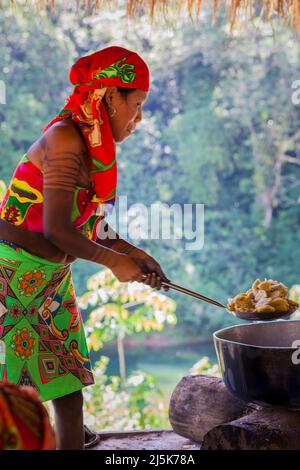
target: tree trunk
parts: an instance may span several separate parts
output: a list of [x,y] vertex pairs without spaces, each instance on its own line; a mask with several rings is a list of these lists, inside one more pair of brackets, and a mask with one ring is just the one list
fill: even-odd
[[284,407],[272,406],[260,406],[242,401],[232,395],[227,389],[222,379],[203,375],[192,375],[183,377],[174,390],[171,398],[169,410],[169,419],[174,431],[178,434],[197,442],[202,443],[201,450],[293,450],[300,449],[300,411],[288,409]]
[[238,419],[215,427],[206,433],[203,439],[201,450],[299,450],[300,446],[300,411],[289,411],[282,407],[265,407],[260,410],[249,414]]
[[240,417],[244,414],[257,408],[255,405],[250,405],[245,402],[234,397],[227,389],[222,379],[203,375],[190,375],[182,378],[174,390],[171,399],[169,409],[169,418],[171,426],[176,433],[182,436],[187,437],[197,442],[201,442],[205,434],[213,427]]
[[119,361],[119,366],[121,381],[123,385],[126,379],[125,356],[124,348],[123,337],[120,335],[118,335],[117,340],[118,357]]

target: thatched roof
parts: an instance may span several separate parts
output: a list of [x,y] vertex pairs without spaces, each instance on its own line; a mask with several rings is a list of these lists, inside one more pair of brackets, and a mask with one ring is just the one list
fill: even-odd
[[[234,26],[239,18],[253,19],[257,16],[269,21],[277,17],[280,17],[288,24],[296,29],[300,30],[300,0],[127,0],[127,15],[134,16],[141,7],[149,14],[151,18],[162,14],[167,17],[170,12],[174,15],[178,14],[182,9],[186,9],[192,18],[199,19],[203,5],[212,4],[212,23],[215,23],[218,15],[224,8],[227,12],[231,25]],[[68,0],[68,4],[76,5],[76,8],[84,8],[87,14],[97,14],[102,7],[109,5],[111,9],[114,5],[118,7],[118,0]],[[10,0],[11,4],[21,6],[29,3],[39,11],[44,8],[50,11],[55,8],[55,4],[60,3],[53,0],[32,0],[28,2],[14,0]],[[0,8],[3,3],[8,4],[5,0],[0,0]]]

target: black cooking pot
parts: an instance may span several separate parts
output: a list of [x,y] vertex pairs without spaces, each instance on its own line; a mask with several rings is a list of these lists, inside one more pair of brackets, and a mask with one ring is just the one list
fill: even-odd
[[238,325],[216,331],[213,335],[214,343],[223,379],[230,392],[242,400],[263,404],[286,406],[300,409],[300,321],[292,321],[278,320],[267,322],[258,322],[250,324]]

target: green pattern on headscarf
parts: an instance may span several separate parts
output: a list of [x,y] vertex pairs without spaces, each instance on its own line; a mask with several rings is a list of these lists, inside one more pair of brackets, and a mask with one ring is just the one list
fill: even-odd
[[[121,65],[118,65],[122,62],[127,59],[125,56],[124,58],[107,67],[99,72],[99,73],[94,75],[94,78],[97,80],[102,77],[105,78],[116,78],[120,77],[121,81],[125,83],[132,83],[135,79],[136,73],[132,71],[134,70],[135,66],[132,64],[125,63]],[[90,86],[95,82],[91,81],[92,82],[84,83],[85,86]],[[75,87],[83,84],[74,84]]]

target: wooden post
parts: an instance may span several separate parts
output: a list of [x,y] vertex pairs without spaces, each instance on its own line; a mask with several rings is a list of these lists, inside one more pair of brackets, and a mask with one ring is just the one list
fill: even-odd
[[205,434],[215,426],[236,419],[256,408],[254,405],[250,405],[234,397],[227,389],[222,379],[203,375],[189,375],[182,378],[175,388],[171,397],[169,409],[169,418],[171,426],[176,433],[182,436],[187,437],[197,442],[201,442]]
[[171,398],[169,410],[169,419],[174,431],[180,435],[202,444],[200,450],[300,450],[300,410],[290,410],[284,407],[266,406],[260,406],[240,400],[232,395],[227,389],[222,379],[200,375],[191,375],[183,377],[174,390]]
[[251,413],[236,420],[216,426],[212,429],[204,436],[201,450],[300,450],[300,411],[290,411],[280,407],[264,407],[259,411]]

